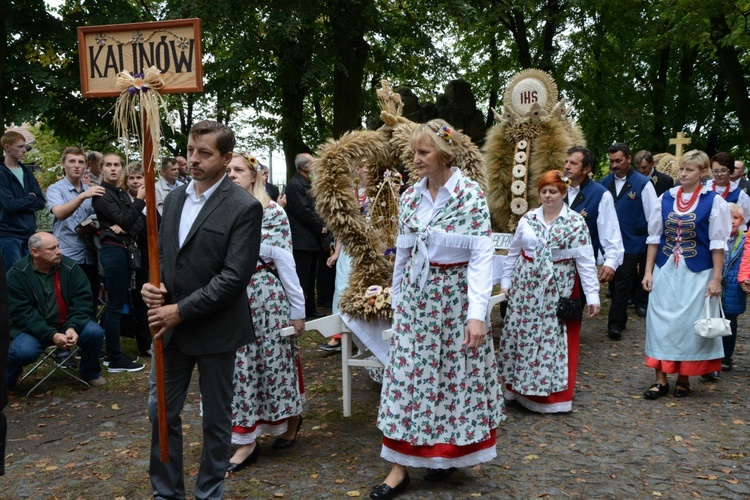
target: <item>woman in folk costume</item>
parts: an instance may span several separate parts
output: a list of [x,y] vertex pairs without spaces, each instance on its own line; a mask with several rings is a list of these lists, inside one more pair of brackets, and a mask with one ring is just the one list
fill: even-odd
[[[279,449],[287,448],[294,443],[302,421],[301,371],[295,338],[304,333],[304,298],[295,269],[289,223],[284,210],[268,197],[265,191],[259,162],[254,158],[235,155],[227,166],[227,173],[232,181],[255,196],[264,206],[262,225],[260,256],[256,271],[247,287],[247,293],[257,342],[246,345],[237,351],[234,378],[234,386],[232,443],[239,446],[230,460],[227,472],[235,472],[257,461],[259,454],[257,438],[264,434],[274,434],[278,436],[271,447]],[[280,331],[290,323],[294,326],[295,337],[280,337]]]
[[739,181],[731,181],[731,176],[735,169],[735,162],[734,158],[731,154],[724,152],[720,152],[711,157],[710,167],[713,178],[705,182],[707,188],[716,192],[728,203],[735,203],[742,207],[744,212],[744,222],[750,221],[750,197],[739,185]]
[[646,365],[654,369],[656,380],[644,394],[645,399],[656,400],[670,391],[666,374],[678,373],[673,395],[677,397],[687,397],[690,392],[689,377],[721,370],[723,347],[721,338],[707,339],[694,334],[694,322],[701,317],[706,296],[717,297],[721,294],[722,274],[725,252],[731,232],[731,218],[727,204],[719,192],[700,183],[709,166],[709,158],[703,151],[693,150],[684,154],[679,160],[679,176],[681,185],[664,192],[648,218],[647,260],[643,282],[644,289],[651,292],[646,320]]
[[496,427],[506,418],[492,339],[484,322],[491,289],[493,247],[490,237],[490,220],[485,197],[479,185],[452,166],[462,139],[461,135],[441,119],[415,126],[410,139],[415,171],[422,180],[404,192],[400,200],[399,229],[393,279],[393,333],[384,378],[377,424],[384,436],[381,456],[393,464],[384,483],[372,489],[370,498],[391,498],[404,491],[410,482],[406,466],[430,468],[425,479],[440,479],[456,468],[472,466],[496,458]]
[[528,409],[542,413],[571,412],[578,361],[581,316],[571,319],[560,319],[557,314],[560,299],[581,299],[581,287],[586,298],[588,318],[599,314],[600,305],[597,272],[589,232],[582,216],[565,205],[563,201],[567,194],[567,181],[558,170],[551,170],[542,175],[538,183],[541,206],[525,214],[520,220],[511,243],[501,282],[501,292],[510,298],[497,356],[506,385],[505,396],[507,400],[515,400]]

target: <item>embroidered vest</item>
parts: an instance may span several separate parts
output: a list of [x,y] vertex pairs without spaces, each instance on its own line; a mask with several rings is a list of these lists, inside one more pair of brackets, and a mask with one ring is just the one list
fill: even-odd
[[625,254],[641,254],[646,252],[646,240],[648,233],[648,226],[646,216],[643,209],[642,192],[650,182],[648,178],[631,169],[628,174],[624,185],[618,196],[615,191],[615,174],[610,174],[601,181],[601,185],[610,190],[613,196],[621,232]]
[[674,211],[675,198],[667,190],[662,197],[662,216],[664,227],[656,260],[656,264],[661,268],[673,254],[675,247],[679,246],[683,259],[690,270],[694,272],[701,272],[713,267],[709,235],[709,220],[714,197],[718,195],[714,191],[709,191],[700,195],[697,207],[692,213],[680,214]]
[[597,222],[600,202],[603,194],[606,190],[603,186],[589,179],[585,179],[578,194],[569,207],[583,216],[590,233],[595,256],[599,251],[603,251],[599,239]]

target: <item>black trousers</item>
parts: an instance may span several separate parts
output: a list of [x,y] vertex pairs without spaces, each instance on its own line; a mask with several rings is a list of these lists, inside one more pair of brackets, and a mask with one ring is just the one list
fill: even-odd
[[296,271],[305,297],[305,308],[306,316],[310,316],[316,312],[315,297],[315,285],[319,255],[321,251],[312,251],[294,250],[293,255],[296,267]]
[[[633,281],[638,276],[638,266],[643,254],[625,254],[622,264],[617,268],[611,289],[612,293],[611,304],[608,320],[608,329],[616,328],[620,330],[625,329],[628,319],[627,309]],[[636,307],[647,307],[648,303],[648,293],[641,287],[633,296]]]

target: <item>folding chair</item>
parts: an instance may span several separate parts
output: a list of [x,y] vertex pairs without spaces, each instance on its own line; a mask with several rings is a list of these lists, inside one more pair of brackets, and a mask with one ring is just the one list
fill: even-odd
[[65,362],[71,359],[75,359],[74,357],[80,346],[75,345],[65,350],[69,353],[67,356],[58,358],[59,349],[55,346],[51,346],[47,347],[41,357],[33,367],[26,372],[18,382],[20,384],[25,380],[33,373],[43,365],[48,365],[53,368],[26,393],[27,399],[36,389],[56,372],[60,372],[80,382],[88,388],[91,386],[79,376],[75,368],[64,366]]

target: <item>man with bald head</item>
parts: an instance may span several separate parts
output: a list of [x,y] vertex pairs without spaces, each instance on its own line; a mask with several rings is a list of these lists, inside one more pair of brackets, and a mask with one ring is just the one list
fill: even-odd
[[286,210],[289,220],[292,234],[293,252],[297,272],[305,297],[306,317],[318,318],[324,315],[316,311],[315,298],[315,281],[322,240],[328,232],[324,222],[315,211],[315,201],[310,191],[312,187],[310,177],[313,171],[313,157],[309,154],[303,153],[297,155],[295,159],[296,174],[288,182],[285,191],[287,201]]
[[91,289],[85,274],[74,260],[62,255],[57,238],[46,232],[37,232],[28,239],[29,254],[17,262],[7,273],[8,297],[12,344],[8,357],[6,380],[9,389],[15,386],[24,366],[35,361],[47,347],[53,345],[62,351],[78,344],[81,353],[80,376],[92,386],[102,386],[106,381],[101,375],[99,360],[104,334],[103,328],[93,321],[91,309]]
[[739,183],[738,188],[745,191],[747,194],[747,189],[750,183],[746,176],[745,167],[743,162],[737,159],[734,163],[734,170],[730,174],[730,182],[734,184],[735,183]]

